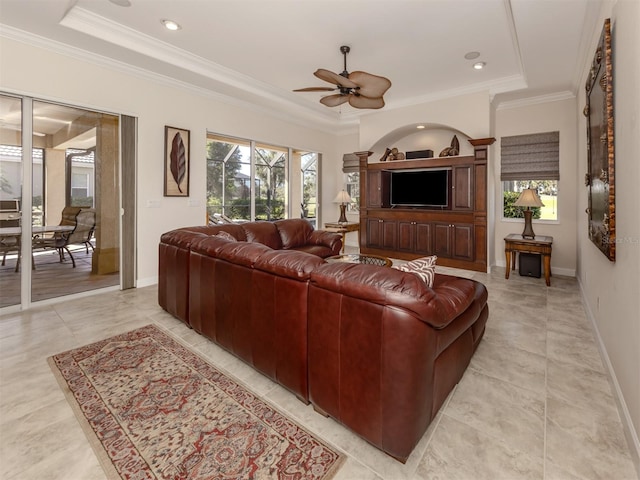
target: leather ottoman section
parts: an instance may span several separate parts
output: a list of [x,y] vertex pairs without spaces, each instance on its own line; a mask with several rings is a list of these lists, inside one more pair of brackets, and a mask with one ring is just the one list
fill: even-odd
[[431,421],[433,362],[432,352],[435,346],[435,337],[432,329],[410,312],[325,290],[311,283],[309,291],[309,397],[312,404],[328,414],[377,447],[404,462],[419,440]]
[[[325,264],[313,271],[309,291],[309,399],[317,409],[328,414],[388,454],[404,462],[424,433],[448,394],[462,376],[475,349],[473,329],[476,322],[486,322],[483,304],[486,300],[485,288],[471,279],[442,278],[434,283],[456,292],[451,300],[444,298],[413,275],[384,268],[366,265]],[[439,356],[438,345],[443,345],[443,351]]]

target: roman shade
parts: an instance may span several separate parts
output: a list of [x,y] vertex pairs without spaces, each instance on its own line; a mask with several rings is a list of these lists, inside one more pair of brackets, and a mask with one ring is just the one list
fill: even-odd
[[359,158],[355,153],[343,154],[343,173],[355,173],[359,172]]
[[501,181],[532,180],[559,180],[559,131],[551,132],[504,137],[501,138]]

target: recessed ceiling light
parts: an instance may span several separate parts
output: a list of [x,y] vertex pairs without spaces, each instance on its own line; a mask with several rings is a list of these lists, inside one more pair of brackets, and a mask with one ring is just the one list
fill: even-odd
[[118,6],[125,7],[130,7],[131,5],[131,1],[129,0],[108,0],[112,3]]
[[168,30],[175,31],[180,30],[181,26],[177,23],[171,20],[165,19],[163,21],[162,19],[162,23]]
[[476,62],[478,63],[474,63],[473,68],[477,70],[479,70],[483,69],[486,65],[486,63],[484,62]]
[[419,125],[415,128],[420,129],[425,129],[425,125]]
[[465,54],[464,58],[468,60],[472,60],[478,58],[480,55],[480,53],[476,51],[472,51]]

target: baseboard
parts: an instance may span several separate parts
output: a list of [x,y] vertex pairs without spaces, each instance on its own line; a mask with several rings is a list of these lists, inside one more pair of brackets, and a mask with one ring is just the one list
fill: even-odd
[[611,384],[616,402],[623,426],[624,432],[637,473],[640,479],[640,442],[619,384],[600,333],[592,311],[586,299],[585,290],[580,278],[578,277],[583,306],[587,317],[591,323],[594,331],[597,345]]
[[136,288],[141,288],[153,285],[156,285],[158,282],[158,276],[151,276],[153,277],[148,277],[141,279],[137,279],[136,282]]
[[[561,268],[552,266],[552,275],[567,276],[572,277],[576,277],[576,270],[574,269]],[[506,261],[496,261],[493,266],[501,267],[506,268]]]

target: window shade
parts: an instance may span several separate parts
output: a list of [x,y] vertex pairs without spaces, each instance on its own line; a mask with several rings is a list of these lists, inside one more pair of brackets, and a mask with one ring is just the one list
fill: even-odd
[[348,154],[344,154],[343,157],[343,169],[342,169],[344,173],[355,173],[359,172],[359,157],[353,153]]
[[535,134],[531,134],[505,137],[501,137],[501,181],[530,180],[559,180],[559,131]]

